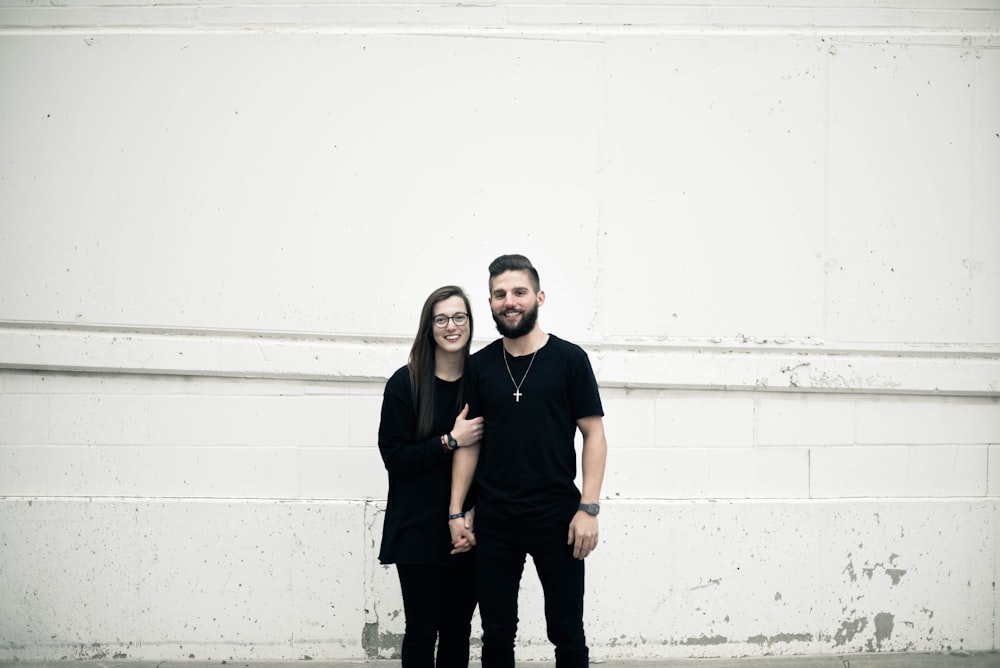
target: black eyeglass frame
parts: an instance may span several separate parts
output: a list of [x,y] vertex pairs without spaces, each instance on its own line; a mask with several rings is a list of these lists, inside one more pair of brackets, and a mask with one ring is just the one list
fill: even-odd
[[[440,314],[432,318],[432,322],[435,327],[442,329],[447,327],[449,322],[454,322],[455,326],[461,327],[467,324],[470,317],[468,313],[462,312],[458,312],[451,316]],[[462,323],[457,320],[462,318]]]

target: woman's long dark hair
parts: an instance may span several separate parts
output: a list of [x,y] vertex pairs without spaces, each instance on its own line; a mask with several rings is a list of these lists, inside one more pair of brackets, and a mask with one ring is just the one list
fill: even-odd
[[[418,330],[411,348],[408,364],[411,388],[415,403],[417,416],[416,435],[417,439],[424,439],[430,436],[434,415],[435,393],[435,356],[437,345],[434,338],[434,308],[436,304],[453,296],[458,296],[465,302],[465,311],[469,314],[468,327],[469,338],[464,350],[464,361],[467,361],[470,352],[473,332],[473,318],[469,299],[460,287],[451,285],[439,288],[429,295],[422,308]],[[462,394],[460,387],[458,403],[455,407],[455,416],[461,410]]]

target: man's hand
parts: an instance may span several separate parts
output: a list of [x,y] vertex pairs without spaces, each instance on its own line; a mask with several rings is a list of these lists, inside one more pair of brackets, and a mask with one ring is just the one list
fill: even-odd
[[574,545],[573,557],[577,559],[585,559],[597,546],[599,539],[598,518],[583,511],[578,511],[574,516],[569,526],[567,545]]

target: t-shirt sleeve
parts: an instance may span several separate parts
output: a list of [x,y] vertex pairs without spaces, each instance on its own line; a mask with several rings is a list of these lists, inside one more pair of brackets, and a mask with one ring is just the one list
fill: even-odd
[[587,353],[582,348],[576,347],[568,368],[570,395],[574,420],[594,416],[604,416],[603,408],[595,375]]

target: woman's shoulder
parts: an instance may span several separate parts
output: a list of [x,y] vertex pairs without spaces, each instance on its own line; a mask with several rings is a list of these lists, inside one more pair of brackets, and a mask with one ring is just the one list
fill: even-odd
[[386,384],[386,392],[395,391],[402,391],[409,395],[410,389],[410,375],[408,366],[404,365],[396,370],[389,378]]

